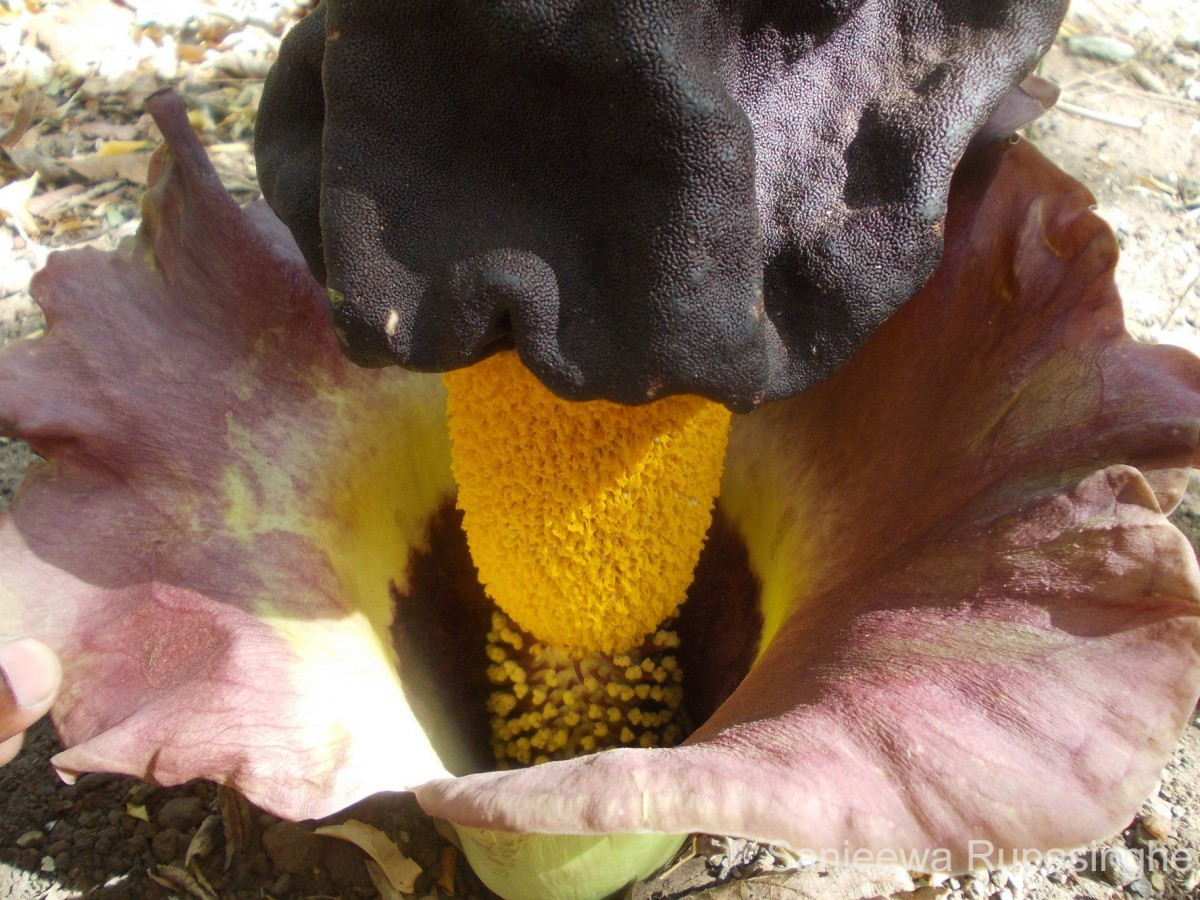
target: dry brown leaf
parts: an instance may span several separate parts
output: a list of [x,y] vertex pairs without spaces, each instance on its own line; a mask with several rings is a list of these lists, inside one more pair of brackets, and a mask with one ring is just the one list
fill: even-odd
[[185,62],[195,64],[204,60],[207,53],[208,48],[190,43],[179,43],[176,48],[176,52],[177,58]]
[[274,59],[262,53],[235,50],[231,52],[224,52],[216,59],[214,64],[217,69],[227,75],[237,78],[243,78],[264,79]]
[[53,232],[56,236],[84,229],[91,227],[92,223],[73,215],[72,217],[59,220],[53,223]]
[[207,108],[191,109],[188,114],[188,119],[194,130],[200,133],[208,133],[216,130],[217,126],[210,112]]
[[32,215],[45,218],[48,212],[61,204],[65,204],[85,191],[84,186],[79,184],[71,184],[50,192],[44,193],[30,198],[26,205],[26,210]]
[[873,869],[859,869],[848,867],[837,867],[825,870],[814,868],[747,879],[716,887],[705,895],[715,900],[814,900],[869,900],[915,889],[911,876],[902,867],[880,867]]
[[117,156],[131,153],[148,148],[153,146],[152,142],[147,140],[110,140],[97,147],[95,155],[102,158],[112,156]]
[[126,803],[126,814],[133,818],[146,822],[150,822],[148,812],[145,806],[140,804]]
[[214,897],[219,896],[197,863],[187,870],[194,878],[198,885]]
[[37,233],[39,227],[27,208],[37,186],[39,177],[36,172],[27,178],[11,182],[0,190],[0,213],[13,221],[21,235],[28,240],[30,233]]
[[440,871],[435,883],[449,896],[453,896],[455,892],[456,875],[458,854],[456,849],[451,846],[442,846],[440,854]]
[[409,892],[403,892],[394,887],[382,867],[372,859],[367,859],[365,863],[368,875],[379,896],[379,900],[402,900]]
[[191,840],[185,854],[185,867],[190,867],[193,859],[207,857],[212,851],[215,845],[215,832],[221,818],[215,814],[210,814],[205,819]]
[[463,848],[460,837],[452,825],[444,819],[434,818],[433,822],[435,829],[439,836],[461,852]]
[[38,174],[46,182],[54,183],[70,180],[70,171],[42,147],[42,137],[37,129],[30,129],[14,146],[4,149],[8,159],[26,174]]
[[92,154],[78,157],[66,161],[67,168],[89,181],[102,181],[118,177],[144,186],[147,181],[147,167],[152,152],[147,150],[128,153],[122,153],[111,155]]
[[44,98],[40,91],[32,88],[26,88],[23,92],[19,106],[8,129],[0,137],[0,147],[13,147],[27,131],[33,123],[38,108]]
[[138,130],[137,125],[128,123],[115,123],[99,121],[81,123],[78,129],[79,136],[86,139],[100,139],[114,141],[131,141],[137,138]]
[[217,900],[216,893],[199,882],[187,871],[176,866],[162,865],[147,873],[154,882],[169,890],[185,893],[199,900]]
[[235,856],[242,851],[247,844],[251,831],[251,814],[248,802],[236,791],[226,786],[221,786],[218,791],[218,804],[224,828],[225,838],[225,849],[224,872],[229,870]]
[[421,867],[414,861],[406,856],[384,832],[364,822],[352,819],[342,823],[314,829],[315,834],[332,837],[353,843],[370,856],[381,869],[392,888],[404,894],[411,894],[415,889],[415,881],[422,871]]

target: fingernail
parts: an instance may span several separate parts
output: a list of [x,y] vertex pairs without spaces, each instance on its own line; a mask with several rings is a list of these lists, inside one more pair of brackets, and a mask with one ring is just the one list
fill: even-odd
[[51,650],[39,642],[26,638],[0,643],[0,672],[20,708],[30,708],[44,704],[53,697],[58,688],[61,677],[59,662]]

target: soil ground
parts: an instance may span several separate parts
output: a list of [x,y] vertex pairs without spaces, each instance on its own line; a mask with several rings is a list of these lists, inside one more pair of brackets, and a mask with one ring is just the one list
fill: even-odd
[[[263,76],[298,6],[281,0],[186,0],[119,3],[105,0],[0,0],[0,336],[5,342],[37,335],[43,324],[27,293],[28,278],[52,249],[85,244],[110,247],[137,227],[137,199],[156,132],[140,106],[147,93],[170,82],[182,93],[227,186],[245,201],[258,195],[248,145]],[[1041,73],[1063,87],[1062,103],[1028,131],[1054,161],[1090,186],[1123,247],[1119,277],[1130,330],[1140,339],[1200,349],[1200,4],[1147,0],[1078,0]],[[91,897],[377,897],[363,854],[354,845],[312,835],[313,823],[288,824],[251,808],[233,792],[202,783],[166,790],[121,777],[89,774],[72,787],[60,783],[47,762],[57,747],[50,727],[41,724],[16,762],[0,770],[0,899]],[[1158,789],[1127,830],[1058,864],[996,870],[956,879],[915,880],[905,871],[864,873],[805,865],[785,851],[704,835],[688,845],[666,875],[630,890],[633,897],[852,898],[894,895],[918,900],[997,900],[1196,896],[1200,873],[1200,719],[1187,726]],[[372,800],[336,818],[369,821],[386,832],[423,868],[415,896],[490,897],[410,798]],[[0,441],[0,502],[7,503],[33,455],[20,442]],[[1200,491],[1194,491],[1173,518],[1200,545]],[[1137,876],[1124,887],[1111,874],[1117,849],[1131,852]]]

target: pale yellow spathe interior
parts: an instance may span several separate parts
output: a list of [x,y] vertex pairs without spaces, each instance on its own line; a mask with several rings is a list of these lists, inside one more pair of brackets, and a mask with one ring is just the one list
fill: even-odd
[[838,498],[821,489],[819,481],[810,475],[807,464],[813,453],[808,433],[771,424],[774,417],[789,417],[788,404],[795,401],[782,401],[735,420],[729,447],[730,460],[725,470],[720,490],[719,508],[744,541],[751,568],[760,583],[759,606],[764,621],[757,652],[760,659],[782,626],[825,573],[830,555],[817,552],[821,542],[835,540],[823,522],[833,518],[829,510],[836,509]]
[[569,402],[550,393],[509,350],[465,369],[446,374],[453,465],[471,553],[487,591],[500,608],[531,636],[562,648],[613,653],[631,649],[677,609],[692,579],[720,481],[731,415],[723,406],[691,395],[671,397],[639,407],[627,407],[605,401]]
[[[376,633],[377,643],[391,655],[392,583],[404,590],[410,551],[422,545],[429,517],[454,494],[444,407],[444,391],[437,377],[396,371],[393,377],[373,384],[378,407],[369,408],[352,391],[328,384],[316,383],[307,418],[314,434],[275,434],[268,422],[245,429],[229,418],[226,437],[234,463],[224,470],[226,530],[244,539],[273,533],[302,535],[327,555],[348,610],[365,616]],[[273,597],[263,596],[258,611],[267,618],[275,613]],[[312,475],[297,483],[296,471]]]
[[[226,437],[230,461],[222,473],[224,533],[240,544],[272,546],[269,559],[262,559],[263,581],[253,600],[253,610],[305,660],[336,659],[339,667],[364,674],[354,682],[379,686],[369,696],[326,680],[290,686],[297,703],[312,706],[312,716],[297,715],[299,721],[327,722],[326,710],[336,707],[359,728],[378,733],[369,739],[356,733],[355,746],[380,754],[374,764],[381,773],[396,769],[396,747],[403,747],[409,764],[404,771],[421,780],[446,773],[403,696],[391,634],[393,615],[392,585],[405,589],[410,553],[424,543],[428,519],[454,495],[445,418],[445,393],[439,377],[392,370],[386,378],[372,377],[350,368],[342,379],[314,375],[301,412],[293,408],[272,419],[243,426],[233,414],[226,417]],[[288,569],[278,556],[290,552],[326,559],[329,583],[290,585],[277,574]],[[342,611],[334,616],[324,605],[319,615],[297,615],[296,599],[314,591],[335,601]],[[335,763],[343,742],[315,732],[310,743],[314,754],[328,752]],[[239,397],[260,387],[248,371],[231,378]],[[330,665],[295,666],[294,673],[326,672]],[[252,554],[248,566],[260,568],[258,556]],[[298,433],[297,420],[307,427]]]

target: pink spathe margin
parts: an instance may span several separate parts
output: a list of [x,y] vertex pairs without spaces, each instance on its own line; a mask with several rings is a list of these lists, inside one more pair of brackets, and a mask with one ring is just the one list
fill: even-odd
[[[348,367],[336,350],[323,297],[282,227],[261,205],[240,211],[220,187],[176,99],[160,94],[151,105],[171,148],[152,171],[143,234],[114,253],[57,253],[34,287],[50,321],[47,337],[0,353],[0,423],[46,456],[0,523],[0,630],[39,636],[63,655],[67,686],[54,715],[68,749],[57,761],[66,769],[128,772],[170,784],[201,776],[231,784],[271,811],[294,818],[327,814],[377,790],[414,788],[428,812],[473,827],[556,833],[726,832],[808,848],[944,848],[965,864],[970,840],[1012,848],[1069,847],[1119,830],[1151,787],[1200,692],[1199,580],[1191,548],[1164,516],[1182,495],[1200,436],[1200,361],[1181,351],[1137,344],[1126,334],[1112,276],[1118,250],[1086,191],[1023,142],[982,147],[960,168],[951,197],[944,258],[933,279],[836,374],[815,390],[736,419],[720,503],[769,591],[784,592],[784,622],[749,677],[682,748],[617,751],[527,770],[451,778],[429,756],[377,633],[364,627],[321,542],[333,513],[327,480],[352,478],[366,457],[393,452],[356,428],[426,392],[436,406],[435,376]],[[256,527],[230,528],[223,478],[245,476]],[[326,628],[328,653],[285,640],[288,626]],[[356,701],[314,704],[312,690],[325,685]],[[288,484],[286,506],[272,510],[270,486]],[[396,466],[420,466],[419,455],[399,453]]]

